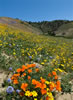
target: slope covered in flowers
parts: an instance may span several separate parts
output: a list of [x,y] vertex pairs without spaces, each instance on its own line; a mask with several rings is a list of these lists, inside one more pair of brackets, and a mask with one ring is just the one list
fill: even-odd
[[24,62],[30,60],[27,58],[32,57],[32,61],[36,61],[39,60],[39,63],[45,65],[45,64],[48,65],[50,58],[51,60],[51,62],[52,66],[56,65],[62,69],[67,70],[67,69],[72,70],[73,63],[72,62],[73,58],[72,54],[73,56],[73,41],[71,38],[70,40],[62,38],[49,37],[45,36],[28,33],[25,33],[19,30],[14,30],[9,28],[5,25],[0,25],[0,49],[1,47],[0,52],[2,53],[4,52],[5,54],[10,55],[14,58],[14,57],[16,58],[14,59],[22,57],[20,58],[23,59]]
[[[27,79],[29,80],[31,79],[31,75],[29,75],[32,72],[31,69],[27,69],[29,70],[28,73],[29,73],[28,76],[25,78],[26,80],[25,82],[23,82],[23,77],[20,78],[21,75],[26,76],[23,72],[20,67],[23,65],[30,64],[32,63],[33,64],[37,63],[43,66],[42,67],[41,69],[40,67],[35,65],[37,69],[34,69],[38,72],[40,70],[41,70],[40,74],[34,73],[35,72],[34,70],[32,74],[36,76],[29,82],[31,83],[32,82],[34,86],[38,84],[35,83],[40,82],[40,85],[43,79],[44,81],[44,82],[48,79],[45,77],[49,74],[47,73],[53,73],[51,72],[56,71],[58,75],[62,75],[60,74],[62,73],[66,74],[64,76],[69,74],[70,75],[72,76],[73,68],[73,40],[71,39],[60,38],[54,37],[49,36],[49,37],[41,35],[36,35],[38,34],[24,32],[20,30],[16,30],[8,27],[7,25],[1,24],[0,25],[0,68],[4,69],[5,70],[17,70],[16,74],[14,76],[14,81],[12,78],[14,85],[15,83],[18,84],[18,81],[16,77],[20,76],[19,77],[19,83],[18,87],[15,85],[13,89],[12,86],[11,88],[14,92],[14,88],[18,89],[18,88],[20,88],[19,84],[20,85],[21,85],[21,89],[24,91],[26,89],[23,87],[27,87],[29,85],[24,83],[29,83],[27,82]],[[33,88],[32,85],[25,93],[26,96],[30,94],[36,94],[37,96],[37,93],[36,93],[31,93],[36,91],[30,91],[34,89]],[[67,90],[64,89],[64,85],[62,83],[63,91],[64,92],[70,92],[71,87],[68,89],[68,87],[66,87],[67,89]],[[54,78],[49,76],[50,77],[49,82],[54,82]],[[41,93],[40,95],[39,93],[40,97],[37,98],[34,98],[34,100],[38,100],[42,99],[41,98]],[[47,90],[40,90],[42,94]],[[31,96],[30,98],[32,99],[27,98],[27,100],[33,100]],[[55,78],[57,81],[58,77],[58,76],[56,76]],[[71,82],[72,77],[70,77],[69,79]],[[50,100],[47,96],[46,99],[46,100]],[[56,82],[52,84],[55,85],[56,85]],[[69,82],[67,86],[69,86],[70,86]],[[38,79],[39,77],[43,77],[39,79]],[[35,80],[32,80],[34,79],[35,77]],[[23,94],[24,93],[20,94],[23,95]],[[55,98],[51,99],[53,100]],[[45,87],[45,82],[44,85]],[[14,71],[13,73],[15,73]],[[64,81],[63,79],[62,81]],[[11,100],[10,98],[9,100]],[[27,75],[27,72],[26,73]],[[22,83],[22,86],[21,84]],[[55,87],[56,89],[56,86]]]

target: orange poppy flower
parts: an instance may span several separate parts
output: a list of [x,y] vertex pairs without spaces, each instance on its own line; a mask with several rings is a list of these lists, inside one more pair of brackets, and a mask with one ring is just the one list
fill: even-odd
[[61,87],[57,85],[56,88],[56,90],[61,91]]
[[17,71],[18,73],[22,71],[21,68],[18,68]]
[[48,75],[48,77],[51,77],[52,76],[50,72]]
[[53,91],[54,88],[51,84],[50,87],[50,91]]
[[58,78],[57,74],[54,78],[55,78],[56,81]]
[[28,80],[32,79],[30,78],[32,77],[28,76]]
[[11,78],[11,80],[19,79],[18,78],[18,76],[20,76],[19,72],[18,74],[14,74]]
[[16,74],[14,74],[14,77],[16,77],[20,76],[20,73]]
[[21,88],[24,92],[25,91],[28,85],[27,83],[22,83]]
[[46,87],[46,84],[41,83],[41,84],[40,88],[43,89],[47,88]]
[[27,64],[27,68],[31,68],[32,67],[31,64]]
[[26,72],[25,74],[24,72],[22,76],[26,76]]
[[47,93],[47,90],[45,89],[41,89],[41,94],[43,95]]
[[39,72],[39,69],[37,68],[34,70],[37,72]]
[[59,84],[60,86],[60,81],[59,80],[56,82],[58,86]]
[[26,71],[24,70],[28,68],[24,65],[22,65],[22,70],[21,68],[22,72]]
[[29,75],[32,71],[31,69],[28,69],[28,70]]
[[61,86],[60,81],[55,82],[57,83],[56,88],[56,90],[61,91]]
[[14,79],[16,80],[13,80],[13,84],[18,84],[19,83],[18,80]]
[[37,81],[34,79],[32,79],[32,84],[35,85],[36,85]]
[[41,79],[41,83],[45,83],[46,80],[42,78]]
[[49,84],[50,90],[51,92],[56,86],[54,82],[51,82],[50,86]]
[[26,66],[24,65],[22,65],[22,68],[26,69]]
[[37,65],[35,64],[31,64],[32,67],[35,67]]
[[40,88],[41,87],[41,83],[37,81],[36,84],[35,88]]
[[52,75],[55,75],[53,76],[57,75],[55,71],[52,71]]
[[12,76],[11,79],[12,80],[16,77]]

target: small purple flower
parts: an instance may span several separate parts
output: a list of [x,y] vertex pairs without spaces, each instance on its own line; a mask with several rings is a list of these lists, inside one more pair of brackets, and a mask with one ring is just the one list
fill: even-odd
[[28,63],[31,64],[31,62]]
[[12,71],[12,67],[9,67],[9,70]]
[[29,56],[30,59],[32,59],[32,56]]
[[14,89],[12,86],[8,86],[8,88],[6,90],[7,93],[9,94],[13,93]]
[[52,56],[48,56],[51,58],[52,60]]
[[13,73],[15,74],[17,72],[14,71]]
[[9,84],[11,81],[10,77],[7,81]]
[[39,66],[36,66],[36,68],[39,68]]
[[8,45],[11,46],[11,44]]
[[18,93],[20,93],[20,90],[18,89],[15,91]]

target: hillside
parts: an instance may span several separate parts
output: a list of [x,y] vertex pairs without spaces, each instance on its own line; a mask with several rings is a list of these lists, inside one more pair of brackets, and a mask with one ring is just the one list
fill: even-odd
[[30,22],[28,23],[35,27],[39,28],[43,33],[44,34],[53,35],[57,34],[54,32],[57,31],[60,26],[65,25],[69,23],[71,23],[71,21],[65,20],[56,20],[52,21],[48,21],[36,22]]
[[71,37],[73,38],[73,22],[66,24],[64,24],[58,28],[59,29],[55,32],[56,34],[56,36],[60,36]]
[[0,17],[0,21],[1,27],[3,25],[8,27],[9,28],[5,29],[5,31],[9,30],[10,27],[12,30],[19,30],[25,32],[39,34],[48,35],[57,36],[72,37],[73,37],[73,21],[65,20],[59,20],[49,21],[35,22],[30,22],[24,21],[17,19],[10,18],[6,17]]
[[[35,28],[27,22],[23,22],[23,21],[17,19],[7,18],[1,18],[0,21],[0,100],[43,100],[48,100],[44,98],[47,97],[51,98],[49,100],[73,100],[73,76],[73,39],[66,39],[68,38],[50,36],[40,35],[37,34],[38,30],[36,33],[36,34],[29,30],[31,28],[33,28],[33,32],[36,29],[42,31],[37,27],[35,25]],[[59,26],[58,29],[64,25],[70,24],[70,26],[72,22],[68,23],[65,23]],[[69,27],[68,25],[67,29],[63,28],[66,30],[71,28],[71,26]],[[44,29],[46,29],[45,25],[44,24]],[[27,24],[27,27],[24,26],[26,26],[25,23]],[[48,32],[52,32],[52,30]],[[54,28],[55,30],[55,25]]]
[[68,37],[73,38],[73,21],[65,20],[53,20],[55,21],[50,21],[49,23],[49,21],[35,22],[30,22],[28,23],[35,27],[39,29],[43,32],[44,35],[48,35],[57,36]]
[[37,29],[37,28],[30,25],[29,23],[21,21],[21,20],[11,18],[5,17],[0,17],[0,23],[5,25],[13,29],[21,30],[25,32],[36,33],[37,34],[42,33],[41,30]]

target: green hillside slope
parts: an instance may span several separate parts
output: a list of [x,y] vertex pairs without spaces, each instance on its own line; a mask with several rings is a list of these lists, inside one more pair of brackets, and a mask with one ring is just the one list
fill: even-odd
[[53,21],[49,21],[35,22],[29,22],[29,24],[35,27],[36,27],[42,31],[44,35],[46,34],[51,35],[55,35],[55,31],[58,30],[59,27],[63,25],[67,25],[66,24],[71,22],[67,20],[55,20]]
[[59,27],[57,31],[56,32],[56,36],[60,36],[71,37],[73,38],[73,22],[67,24],[65,24]]

